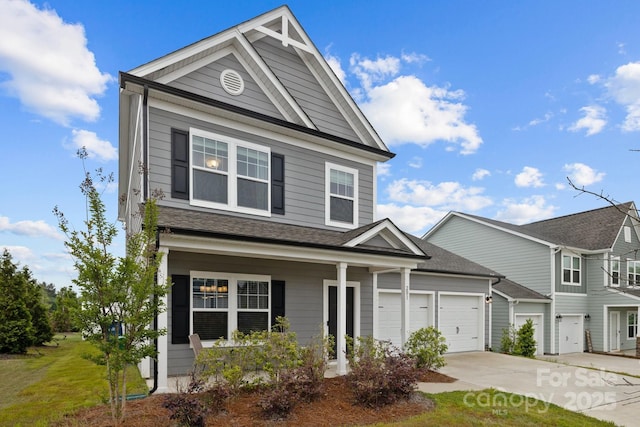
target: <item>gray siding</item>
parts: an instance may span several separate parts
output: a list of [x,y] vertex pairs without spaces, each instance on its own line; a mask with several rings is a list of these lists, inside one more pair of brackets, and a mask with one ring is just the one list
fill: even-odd
[[429,236],[428,241],[504,275],[510,279],[544,295],[551,291],[551,277],[550,250],[547,246],[518,237],[499,230],[457,217],[453,215],[448,222]]
[[[150,111],[150,188],[161,189],[166,196],[160,203],[168,206],[206,210],[206,208],[190,207],[188,201],[171,199],[171,155],[170,136],[171,128],[187,130],[191,127],[225,135],[269,147],[275,153],[283,154],[285,158],[285,215],[276,215],[263,219],[279,222],[295,223],[301,225],[326,228],[325,223],[325,163],[329,162],[358,169],[359,181],[359,226],[373,222],[373,166],[366,165],[316,152],[274,140],[205,122],[153,108]],[[228,210],[222,213],[235,214]]]
[[[577,314],[586,315],[588,312],[588,306],[589,300],[587,296],[575,295],[577,296],[563,295],[556,295],[555,300],[556,305],[555,307],[556,313],[564,315]],[[556,322],[555,347],[558,352],[560,348],[559,344],[559,328],[558,323],[562,321],[562,319],[555,319],[555,313],[554,316],[554,321]],[[589,327],[586,320],[583,323],[585,329]],[[586,339],[583,339],[584,344],[586,349]]]
[[[296,333],[300,343],[304,344],[319,333],[323,320],[323,279],[336,280],[336,267],[332,265],[287,262],[281,261],[210,255],[181,252],[169,252],[169,275],[177,274],[188,275],[192,270],[205,271],[270,275],[273,280],[285,280],[285,316],[290,320],[292,331]],[[373,316],[373,296],[371,275],[366,269],[352,267],[347,269],[347,280],[360,282],[361,335],[371,335],[373,330],[372,320]],[[169,325],[169,375],[183,375],[193,367],[193,353],[188,344],[175,345],[171,344],[171,307],[169,303],[168,311]]]
[[283,47],[281,43],[271,37],[265,37],[255,42],[254,46],[261,56],[277,77],[309,117],[319,130],[354,141],[360,141],[348,123],[327,95],[322,87],[292,47]]
[[493,292],[492,297],[492,342],[491,346],[493,351],[499,352],[503,351],[501,344],[502,337],[505,331],[509,330],[511,322],[509,318],[509,303],[505,298]]
[[640,254],[637,249],[640,248],[640,242],[634,230],[631,221],[627,218],[624,225],[631,227],[631,242],[625,242],[623,229],[621,229],[613,249],[613,254],[620,257],[621,264],[620,266],[621,286],[624,287],[628,286],[627,260],[640,260]]
[[[502,351],[501,342],[503,331],[507,330],[515,323],[515,318],[509,318],[509,304],[508,300],[493,292],[492,313],[492,346],[494,351]],[[520,314],[543,314],[543,335],[544,339],[543,346],[543,352],[548,352],[550,344],[550,325],[549,310],[550,304],[542,303],[518,302],[513,301],[512,304],[513,315]]]
[[[182,77],[170,83],[168,85],[181,89],[247,109],[281,119],[285,119],[282,115],[234,55],[230,54],[222,58]],[[235,96],[228,93],[222,88],[220,81],[220,73],[227,69],[231,69],[239,73],[242,77],[244,81],[244,90],[242,94]]]

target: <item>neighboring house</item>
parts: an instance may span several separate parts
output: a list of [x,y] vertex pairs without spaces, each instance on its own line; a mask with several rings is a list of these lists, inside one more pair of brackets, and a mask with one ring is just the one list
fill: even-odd
[[[513,314],[507,318],[510,323],[521,323],[515,311],[523,301],[527,303],[524,314],[537,314],[536,319],[540,319],[540,311],[532,311],[544,305],[541,327],[544,331],[543,352],[552,354],[578,352],[588,349],[588,342],[586,337],[590,337],[593,351],[615,351],[635,348],[640,308],[640,246],[638,214],[634,202],[621,204],[523,225],[516,225],[462,213],[451,212],[422,237],[423,239],[501,273],[513,281],[549,298],[549,304],[540,304],[525,295],[520,297],[494,287],[494,305],[498,294],[509,303]],[[503,301],[498,301],[504,307],[494,306],[494,317],[505,311]],[[514,307],[515,300],[521,302]]]
[[[442,320],[461,304],[474,305],[477,332],[473,349],[484,349],[489,331],[485,299],[490,294],[491,272],[483,268],[466,275],[450,271],[422,276],[429,259],[423,247],[386,219],[375,221],[377,163],[393,157],[288,8],[284,6],[120,75],[119,191],[121,195],[119,214],[129,233],[140,230],[139,205],[160,192],[158,249],[164,255],[157,279],[173,283],[166,301],[168,310],[158,316],[157,328],[167,328],[167,335],[158,339],[158,359],[155,368],[158,390],[167,391],[169,375],[186,375],[194,364],[188,336],[197,332],[206,348],[220,338],[227,339],[236,329],[244,332],[269,329],[277,316],[286,316],[302,344],[323,329],[337,338],[337,373],[346,373],[346,336],[381,335],[387,324],[387,301],[399,305],[398,321],[384,332],[397,343],[405,342],[411,329],[423,324],[411,322],[410,301],[430,309],[423,326],[439,321],[440,328],[450,327]],[[143,375],[152,376],[151,362],[140,365]],[[414,277],[418,296],[410,299]],[[438,283],[444,284],[447,292],[435,293]],[[386,297],[385,291],[397,294],[395,298]],[[381,297],[386,306],[377,307]]]

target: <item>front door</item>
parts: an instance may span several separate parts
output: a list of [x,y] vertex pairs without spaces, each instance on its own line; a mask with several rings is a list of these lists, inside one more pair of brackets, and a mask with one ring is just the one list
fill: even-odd
[[610,332],[609,336],[610,342],[610,347],[609,351],[613,352],[614,351],[620,351],[620,313],[616,311],[611,311],[610,314],[609,324]]
[[[337,296],[337,286],[328,286],[328,320],[327,325],[328,329],[328,333],[334,337],[334,356],[337,356],[336,352],[337,350],[337,313],[338,309]],[[346,319],[346,331],[348,336],[352,338],[354,337],[354,288],[350,286],[347,286],[346,291],[347,295],[346,308],[347,312]]]

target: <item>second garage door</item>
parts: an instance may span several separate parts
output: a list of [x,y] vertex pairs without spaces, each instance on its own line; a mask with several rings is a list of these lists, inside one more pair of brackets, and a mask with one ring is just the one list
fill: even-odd
[[475,351],[484,349],[484,330],[483,323],[484,321],[482,297],[473,295],[463,295],[441,294],[439,297],[439,329],[447,340],[448,352],[452,352]]
[[[401,347],[400,332],[401,325],[400,298],[400,292],[389,292],[379,291],[378,318],[378,339],[391,341],[394,346]],[[410,333],[420,328],[428,326],[432,324],[432,295],[412,292],[410,296]]]

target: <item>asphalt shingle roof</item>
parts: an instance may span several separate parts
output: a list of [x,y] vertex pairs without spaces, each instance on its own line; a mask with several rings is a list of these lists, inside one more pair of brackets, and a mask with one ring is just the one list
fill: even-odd
[[544,301],[545,300],[551,300],[543,295],[524,286],[505,278],[499,282],[493,285],[494,290],[496,290],[512,298],[517,299],[527,299]]

